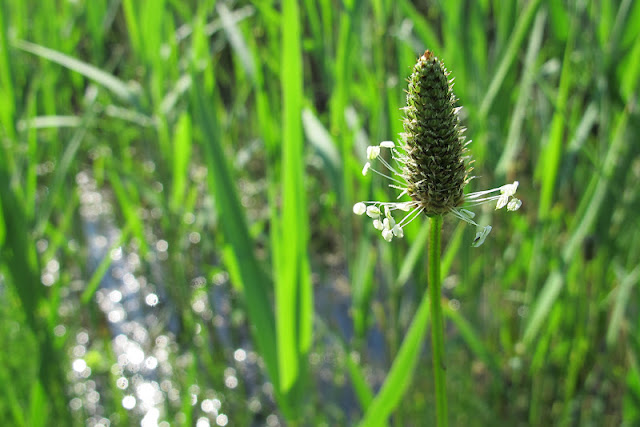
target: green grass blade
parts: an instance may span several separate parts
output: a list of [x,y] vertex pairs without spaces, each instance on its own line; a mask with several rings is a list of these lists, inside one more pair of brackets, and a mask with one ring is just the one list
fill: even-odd
[[617,293],[613,305],[606,335],[606,340],[607,346],[611,348],[616,343],[621,331],[625,310],[631,301],[630,295],[634,286],[637,286],[640,278],[640,266],[638,266],[632,271],[625,276],[624,276],[618,286]]
[[302,97],[303,92],[301,47],[300,42],[301,34],[297,1],[290,0],[283,3],[282,29],[282,62],[281,75],[283,103],[282,172],[282,222],[280,227],[281,257],[279,263],[280,273],[276,283],[276,293],[278,352],[281,389],[286,394],[298,380],[300,356],[309,348],[311,340],[312,311],[309,312],[311,297],[308,262],[306,256],[306,248],[308,231],[303,170]]
[[571,88],[574,77],[574,73],[571,67],[571,56],[574,51],[575,40],[576,36],[575,32],[576,22],[571,25],[572,29],[569,32],[562,65],[562,69],[557,97],[555,104],[555,111],[553,117],[548,141],[541,154],[538,164],[538,171],[542,174],[541,181],[541,189],[540,200],[538,206],[538,216],[540,220],[546,219],[549,214],[553,200],[553,196],[557,185],[557,177],[563,153],[563,147],[564,135],[567,118],[567,106]]
[[539,55],[543,37],[546,18],[546,10],[540,9],[536,16],[531,34],[523,67],[523,73],[519,87],[518,98],[516,102],[504,148],[496,169],[496,174],[503,176],[507,173],[509,166],[513,164],[522,142],[522,128],[527,108],[530,102],[530,96],[534,80],[534,74],[535,62]]
[[8,36],[8,26],[5,18],[6,14],[7,4],[3,2],[0,6],[0,101],[0,120],[2,124],[2,128],[10,139],[14,139],[16,135],[15,120],[16,99],[15,99],[13,74],[11,66],[9,45]]
[[341,187],[340,187],[342,172],[342,163],[339,152],[336,147],[331,136],[328,131],[314,113],[310,109],[305,108],[302,113],[302,118],[306,137],[323,160],[327,171],[331,181],[337,194],[341,194]]
[[21,40],[15,40],[13,43],[17,48],[49,60],[69,69],[77,72],[107,89],[119,98],[133,105],[138,105],[138,93],[124,82],[112,75],[92,65],[57,51],[35,44]]
[[93,297],[98,289],[100,283],[114,260],[111,256],[112,251],[123,245],[129,237],[131,232],[131,228],[130,224],[123,229],[119,238],[109,249],[95,270],[87,284],[83,293],[82,294],[80,299],[83,304],[87,304],[92,301]]
[[453,310],[447,303],[443,307],[444,314],[455,324],[462,338],[474,355],[486,365],[491,370],[494,375],[499,376],[500,374],[500,365],[495,354],[492,353],[487,345],[483,341],[483,337],[478,334],[471,323],[464,318],[457,310]]
[[131,228],[132,233],[137,239],[140,245],[140,252],[144,257],[149,252],[149,247],[146,238],[145,240],[144,224],[138,213],[136,208],[140,203],[140,199],[136,187],[130,183],[123,181],[114,168],[111,168],[108,173],[110,183],[126,222],[125,228]]
[[495,73],[480,106],[479,113],[480,120],[484,120],[487,116],[509,69],[516,60],[521,45],[534,18],[541,1],[542,0],[533,0],[527,4],[526,9],[523,10],[517,21],[513,32],[505,52]]
[[206,92],[200,80],[193,77],[192,105],[195,121],[201,130],[204,141],[201,145],[205,156],[204,160],[210,170],[207,176],[209,186],[215,197],[225,239],[232,248],[242,283],[243,295],[249,318],[253,327],[252,331],[255,341],[276,389],[279,390],[279,383],[274,316],[269,303],[270,299],[267,291],[272,285],[269,279],[261,269],[255,256],[249,232],[247,228],[245,215],[240,203],[221,143],[220,128],[218,122],[218,113],[215,100],[208,100],[204,97]]
[[252,82],[255,80],[255,67],[253,59],[244,37],[238,27],[237,22],[228,8],[224,3],[217,3],[216,9],[220,17],[223,29],[229,41],[243,66],[243,68]]
[[426,334],[429,317],[429,294],[425,292],[416,313],[406,334],[400,348],[382,387],[369,406],[358,426],[363,427],[369,427],[385,425],[389,417],[399,404],[410,384]]
[[185,112],[179,119],[176,125],[175,129],[173,145],[173,154],[172,175],[173,179],[170,203],[172,210],[177,211],[184,200],[189,172],[189,163],[191,158],[192,130],[192,124],[190,116]]
[[630,112],[627,108],[621,116],[615,131],[613,140],[608,150],[602,165],[602,173],[593,175],[589,187],[593,186],[595,190],[586,194],[587,199],[583,201],[586,207],[582,210],[582,214],[573,226],[570,237],[563,250],[561,258],[562,266],[551,272],[546,281],[536,301],[528,320],[523,335],[523,344],[531,345],[552,307],[556,302],[564,284],[564,268],[575,256],[581,242],[583,242],[587,234],[594,224],[603,205],[611,183],[610,178],[622,154],[626,141],[624,137]]

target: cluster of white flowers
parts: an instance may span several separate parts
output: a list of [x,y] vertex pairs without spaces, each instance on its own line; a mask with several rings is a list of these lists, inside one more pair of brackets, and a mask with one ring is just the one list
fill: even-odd
[[[389,242],[395,237],[403,237],[403,227],[419,216],[424,210],[419,201],[391,202],[368,201],[356,203],[353,207],[353,212],[358,215],[365,214],[371,218],[375,229],[381,231],[382,237]],[[368,146],[367,151],[368,161],[361,172],[366,176],[370,170],[392,181],[391,187],[401,190],[398,199],[407,194],[407,181],[403,173],[404,165],[407,158],[402,147],[398,147],[391,141],[384,141],[376,146]],[[465,207],[472,207],[496,201],[496,209],[500,209],[506,206],[508,211],[517,211],[523,202],[514,197],[518,186],[518,181],[496,188],[465,195]],[[465,208],[457,207],[450,210],[452,214],[462,220],[479,228],[472,244],[475,247],[481,246],[492,229],[490,225],[481,227],[473,219],[476,214]],[[371,161],[378,159],[393,176],[389,176],[371,167]],[[397,165],[399,169],[395,168],[380,155],[382,149],[390,149],[392,162]],[[393,210],[409,212],[397,223],[392,215]]]

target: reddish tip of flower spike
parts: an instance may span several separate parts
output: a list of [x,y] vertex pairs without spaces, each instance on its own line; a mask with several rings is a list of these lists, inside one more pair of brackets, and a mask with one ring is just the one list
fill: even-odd
[[423,56],[426,59],[424,60],[429,60],[434,57],[433,53],[429,50],[426,50]]

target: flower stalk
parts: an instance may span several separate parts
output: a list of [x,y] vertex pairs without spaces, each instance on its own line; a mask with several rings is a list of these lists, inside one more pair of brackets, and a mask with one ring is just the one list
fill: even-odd
[[443,427],[448,425],[448,418],[446,384],[446,367],[444,359],[445,352],[444,339],[444,325],[441,302],[442,302],[441,293],[441,231],[443,219],[442,215],[435,215],[430,218],[431,226],[430,232],[429,263],[429,285],[428,289],[429,293],[431,317],[432,321],[431,335],[432,343],[432,359],[436,400],[436,408],[437,426]]

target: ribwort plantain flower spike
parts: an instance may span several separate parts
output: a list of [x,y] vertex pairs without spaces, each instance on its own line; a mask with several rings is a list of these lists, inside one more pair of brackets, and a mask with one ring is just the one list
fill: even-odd
[[[373,201],[356,203],[352,209],[356,215],[367,214],[373,221],[374,228],[381,231],[383,238],[390,242],[394,237],[403,237],[403,227],[423,213],[429,216],[451,213],[458,218],[479,228],[472,245],[476,247],[482,244],[492,229],[490,225],[481,227],[473,219],[475,214],[466,208],[496,201],[496,209],[506,207],[509,212],[520,208],[522,202],[514,196],[518,186],[518,182],[487,190],[465,195],[464,188],[472,178],[471,174],[472,168],[464,131],[460,124],[458,115],[460,108],[455,106],[457,99],[453,92],[453,80],[448,79],[449,73],[440,60],[427,50],[417,61],[409,80],[403,131],[399,145],[389,140],[367,148],[367,162],[362,171],[363,175],[373,172],[390,180],[390,186],[400,190],[399,199],[406,195],[410,197],[412,201],[386,202]],[[392,215],[397,209],[408,213],[397,223]],[[390,174],[386,174],[371,167],[374,161],[381,163]],[[390,150],[390,161],[385,160],[381,150]]]

